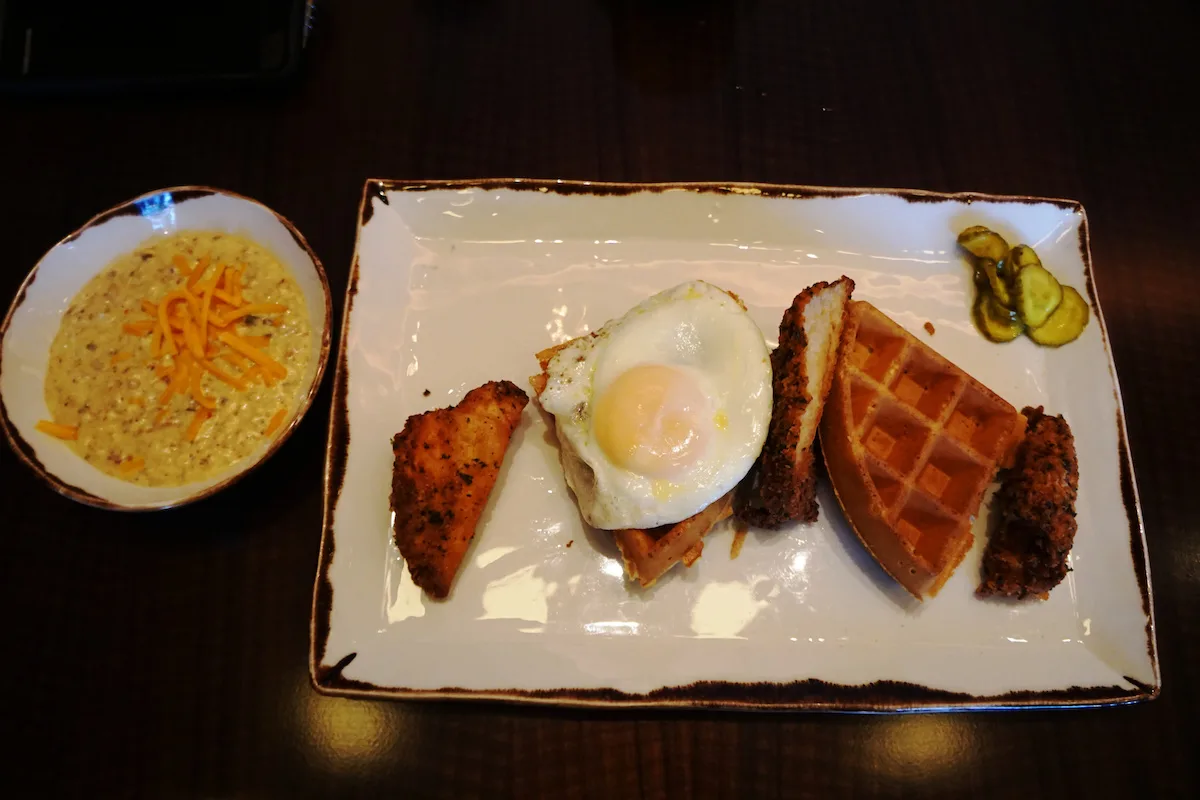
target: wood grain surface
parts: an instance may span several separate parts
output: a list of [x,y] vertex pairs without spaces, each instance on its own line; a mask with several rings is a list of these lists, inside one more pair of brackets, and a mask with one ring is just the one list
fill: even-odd
[[99,210],[154,188],[195,182],[255,196],[293,220],[322,257],[340,308],[353,246],[356,207],[364,178],[538,177],[619,180],[731,180],[1048,195],[1082,200],[1088,210],[1097,281],[1123,391],[1152,567],[1163,683],[1159,700],[1136,707],[1076,711],[909,716],[849,716],[565,711],[482,705],[357,702],[317,696],[307,674],[309,608],[320,533],[323,454],[332,374],[299,430],[268,466],[214,499],[179,511],[127,516],[87,508],[51,494],[6,448],[1,449],[5,696],[1,718],[9,742],[3,783],[33,790],[23,796],[280,797],[829,797],[1197,796],[1200,779],[1190,732],[1200,708],[1200,532],[1194,477],[1200,471],[1196,340],[1200,337],[1196,141],[1192,100],[1200,91],[1193,45],[1194,13],[1186,2],[801,2],[797,0],[345,0],[323,5],[302,76],[288,88],[271,92],[0,101],[0,294],[5,304],[42,252]]

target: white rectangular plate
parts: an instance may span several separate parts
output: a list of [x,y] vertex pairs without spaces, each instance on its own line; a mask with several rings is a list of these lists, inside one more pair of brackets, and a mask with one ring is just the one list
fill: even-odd
[[[1091,277],[1085,214],[1070,201],[914,192],[693,184],[645,186],[509,180],[454,183],[367,182],[340,346],[327,458],[325,523],[313,607],[311,668],[315,686],[330,693],[398,697],[470,697],[564,704],[720,706],[874,711],[1093,705],[1150,699],[1159,691],[1149,572],[1118,389]],[[772,533],[751,531],[737,559],[731,559],[732,525],[713,530],[695,567],[678,566],[646,592],[628,586],[610,536],[587,530],[566,487],[548,422],[532,402],[515,434],[494,493],[447,602],[429,601],[412,583],[390,530],[391,438],[411,415],[458,402],[471,387],[506,378],[527,389],[540,349],[597,328],[657,291],[698,277],[739,294],[773,347],[782,313],[799,290],[843,274],[855,279],[855,298],[867,300],[1018,407],[1039,404],[1066,417],[1075,432],[1080,466],[1079,528],[1068,577],[1045,602],[989,602],[974,597],[984,539],[978,520],[976,546],[937,597],[918,605],[878,568],[848,528],[827,486],[820,491],[821,520]],[[1094,318],[1079,341],[1055,351],[1023,338],[1004,346],[985,342],[970,323],[971,272],[955,246],[956,232],[971,224],[988,224],[1012,241],[1032,244],[1053,273],[1089,298]]]

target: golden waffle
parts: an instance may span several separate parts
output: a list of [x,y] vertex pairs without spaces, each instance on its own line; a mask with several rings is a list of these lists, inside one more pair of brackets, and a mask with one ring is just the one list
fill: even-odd
[[1000,467],[1008,465],[1024,431],[1024,418],[1010,404],[910,334],[869,303],[850,302],[837,367],[821,424],[821,446],[836,496],[857,535],[884,569],[918,599],[936,594],[973,544],[970,519],[977,513],[984,492]]
[[628,529],[611,531],[622,556],[628,576],[647,588],[679,561],[689,568],[701,556],[703,549],[702,538],[717,524],[732,515],[732,491],[696,514],[680,522],[650,530]]

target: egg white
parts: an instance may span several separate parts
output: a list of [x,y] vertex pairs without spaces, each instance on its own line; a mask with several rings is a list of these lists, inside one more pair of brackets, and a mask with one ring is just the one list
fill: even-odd
[[[746,475],[761,451],[770,421],[772,399],[769,349],[761,332],[737,299],[714,285],[693,280],[656,294],[589,336],[578,338],[559,351],[547,366],[548,381],[539,401],[554,418],[565,476],[587,523],[602,529],[650,528],[674,523],[694,515],[732,489]],[[648,477],[614,465],[600,448],[593,427],[593,403],[616,378],[634,366],[661,363],[687,372],[701,387],[711,403],[704,416],[709,439],[707,448],[685,475],[670,481]]]

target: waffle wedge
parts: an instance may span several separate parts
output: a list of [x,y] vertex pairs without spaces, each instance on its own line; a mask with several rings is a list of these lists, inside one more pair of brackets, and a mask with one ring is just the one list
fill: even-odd
[[985,491],[1001,467],[1008,466],[1024,432],[1025,419],[1014,407],[923,343],[866,301],[850,302],[837,367],[820,426],[821,447],[836,496],[856,534],[884,569],[918,600],[936,594],[973,544],[971,525]]

